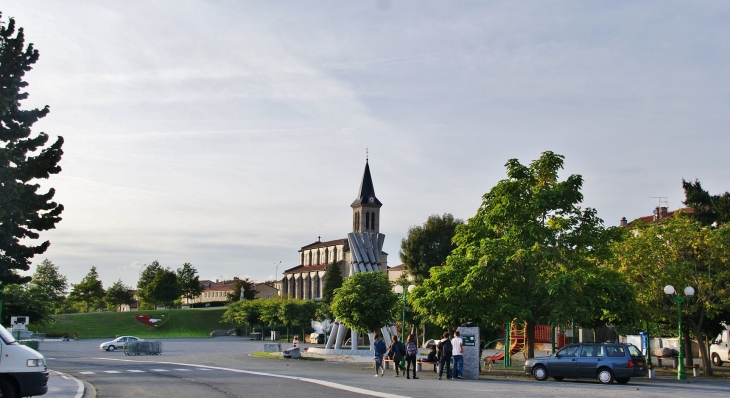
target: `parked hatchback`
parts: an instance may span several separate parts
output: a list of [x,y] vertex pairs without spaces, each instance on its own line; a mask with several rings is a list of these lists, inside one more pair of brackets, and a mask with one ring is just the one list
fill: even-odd
[[116,340],[105,342],[101,344],[99,349],[109,351],[114,351],[119,348],[123,348],[129,343],[140,341],[145,341],[137,337],[131,336],[123,336],[115,339]]
[[647,369],[645,359],[637,347],[631,344],[585,343],[583,344],[573,344],[563,347],[552,356],[528,359],[525,363],[525,373],[534,376],[537,381],[543,381],[550,377],[556,380],[562,380],[566,378],[582,378],[595,379],[604,384],[609,384],[615,381],[620,384],[628,383],[631,377],[642,377],[647,375]]

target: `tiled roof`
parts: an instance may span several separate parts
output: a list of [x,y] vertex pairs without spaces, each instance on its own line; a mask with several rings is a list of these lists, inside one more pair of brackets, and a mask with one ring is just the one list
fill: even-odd
[[404,270],[404,264],[401,264],[393,267],[389,267],[388,270],[389,271],[400,271]]
[[686,208],[678,209],[673,211],[669,211],[660,218],[656,218],[656,216],[652,215],[640,217],[628,223],[626,227],[631,227],[635,223],[640,221],[644,223],[649,223],[656,222],[661,223],[663,220],[671,218],[679,211],[683,211],[689,213],[693,210],[689,207],[684,207]]
[[302,247],[299,251],[308,250],[322,247],[326,247],[340,245],[347,245],[347,239],[335,239],[337,240],[333,240],[324,242],[315,242],[308,245]]

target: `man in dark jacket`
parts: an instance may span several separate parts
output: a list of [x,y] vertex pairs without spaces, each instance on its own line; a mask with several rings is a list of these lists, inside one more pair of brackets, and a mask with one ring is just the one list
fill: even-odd
[[451,360],[453,349],[452,344],[449,338],[449,332],[444,332],[442,340],[438,343],[439,361],[439,369],[438,367],[439,380],[441,380],[443,371],[445,365],[447,379],[451,379]]

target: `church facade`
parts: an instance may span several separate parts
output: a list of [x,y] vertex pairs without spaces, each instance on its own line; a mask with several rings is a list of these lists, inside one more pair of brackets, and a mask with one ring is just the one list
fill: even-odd
[[[322,242],[321,240],[302,247],[298,252],[299,265],[295,267],[285,270],[281,285],[281,293],[290,297],[302,299],[313,299],[321,297],[326,271],[330,266],[341,266],[342,276],[351,276],[355,271],[352,264],[351,248],[347,238]],[[351,206],[353,212],[352,221],[352,232],[378,235],[380,223],[380,210],[382,203],[376,198],[368,162],[367,161],[357,197]],[[380,272],[387,272],[387,253],[381,252],[380,257]]]

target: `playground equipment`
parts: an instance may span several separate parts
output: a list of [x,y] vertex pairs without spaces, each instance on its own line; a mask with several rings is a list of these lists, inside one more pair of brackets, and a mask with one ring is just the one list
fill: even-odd
[[[485,356],[485,358],[494,361],[504,360],[504,366],[507,367],[511,365],[511,360],[514,355],[521,354],[523,360],[526,358],[526,346],[525,341],[526,323],[519,323],[515,321],[509,323],[509,331],[504,338],[491,341],[485,344],[484,348],[487,349],[490,345],[499,341],[505,341],[503,348],[495,354],[490,356]],[[509,346],[509,355],[505,356],[505,348]]]

